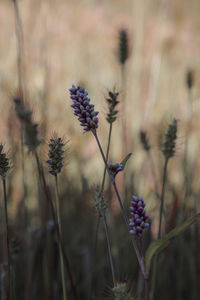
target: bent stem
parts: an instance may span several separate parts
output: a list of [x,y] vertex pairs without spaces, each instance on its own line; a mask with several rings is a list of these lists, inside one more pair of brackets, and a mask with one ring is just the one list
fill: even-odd
[[[4,177],[2,181],[3,185],[4,202],[5,215],[6,227],[6,237],[7,251],[7,255],[8,271],[8,285],[9,289],[8,292],[10,296],[11,286],[10,269],[10,259],[9,242],[9,236],[8,219],[7,202],[6,185],[6,180]],[[8,298],[10,297],[9,295]]]
[[[66,292],[65,275],[63,259],[63,255],[61,245],[59,242],[60,261],[61,265],[61,274],[62,280],[63,296],[63,300],[66,300],[67,298]],[[58,180],[57,175],[55,175],[55,179],[56,195],[56,209],[58,224],[59,230],[62,238],[61,222],[60,211],[59,197],[58,188]]]
[[[96,140],[100,151],[108,173],[110,179],[114,189],[122,211],[122,213],[128,229],[129,229],[129,221],[125,211],[125,209],[121,200],[116,184],[114,177],[110,174],[107,162],[99,140],[97,135],[96,130],[92,130],[92,132]],[[141,255],[138,248],[134,237],[131,234],[132,243],[135,250],[138,261],[139,264],[144,278],[148,278],[149,275],[148,274],[146,271],[144,263],[144,260]]]

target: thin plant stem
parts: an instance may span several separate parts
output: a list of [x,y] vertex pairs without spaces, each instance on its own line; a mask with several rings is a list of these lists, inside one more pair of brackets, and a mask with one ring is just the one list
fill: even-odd
[[156,175],[155,167],[153,159],[150,151],[147,152],[149,153],[147,153],[150,165],[150,167],[151,171],[154,184],[155,192],[156,196],[160,201],[160,196],[158,188],[158,183]]
[[[57,175],[55,175],[55,179],[56,195],[56,210],[58,223],[59,229],[61,236],[62,236],[61,222],[60,211],[59,195],[58,188],[58,179]],[[63,259],[63,255],[60,243],[59,244],[60,259],[61,267],[61,274],[62,280],[63,296],[63,300],[66,300],[67,298],[66,292],[65,275]]]
[[[106,159],[108,162],[108,158],[110,147],[111,139],[112,127],[112,123],[110,123],[109,130],[108,140],[106,154]],[[100,217],[101,219],[100,214],[98,217],[96,231],[95,236],[95,240],[94,249],[96,253],[96,251],[97,243],[99,227],[100,221]],[[104,170],[103,177],[101,187],[101,191],[103,194],[105,181],[106,175],[106,167],[105,165]]]
[[121,105],[122,105],[121,109],[122,115],[122,135],[123,143],[122,156],[124,157],[126,155],[127,151],[127,133],[126,126],[127,128],[126,119],[126,102],[125,104],[126,96],[126,64],[122,64],[121,67],[121,80],[122,98]]
[[25,91],[24,82],[24,77],[23,79],[24,74],[23,57],[24,57],[23,52],[23,37],[22,24],[20,16],[18,4],[18,0],[13,0],[14,9],[15,21],[15,28],[17,47],[17,57],[18,75],[18,82],[19,90],[23,97],[21,98],[24,98]]
[[[147,278],[144,278],[145,284],[145,300],[149,300],[149,277],[145,277]],[[142,237],[139,238],[140,246],[141,253],[143,260],[144,258],[143,243]]]
[[[168,158],[166,158],[164,164],[163,175],[162,184],[161,201],[160,207],[159,220],[158,230],[157,239],[160,239],[161,237],[161,230],[162,218],[164,206],[164,202],[165,188],[166,184],[167,172]],[[154,298],[155,290],[156,280],[156,276],[158,260],[158,256],[156,253],[154,260],[153,268],[152,283],[151,299],[153,300]]]
[[112,256],[111,246],[109,234],[108,230],[107,219],[105,213],[103,217],[104,224],[106,235],[108,250],[109,254],[109,258],[111,269],[113,282],[113,286],[115,286],[115,277],[116,279],[115,275],[114,266]]
[[47,199],[50,203],[51,210],[54,222],[57,235],[62,250],[63,258],[67,273],[69,277],[69,278],[74,299],[74,300],[78,300],[77,294],[73,278],[70,266],[69,260],[65,252],[62,237],[59,228],[56,215],[54,206],[50,195],[47,187],[46,181],[43,170],[42,166],[40,164],[39,158],[37,152],[35,152],[35,156],[38,168],[39,176],[41,178],[43,187],[44,188],[44,192]]
[[[116,184],[114,177],[110,174],[107,162],[99,140],[95,129],[92,132],[96,140],[100,151],[104,162],[110,179],[113,186],[118,200],[122,211],[123,216],[127,226],[128,229],[129,227],[129,221],[125,211],[125,209],[121,200]],[[136,243],[135,239],[131,234],[132,243],[134,247],[139,264],[144,278],[148,277],[148,275],[146,271],[144,263],[144,259],[142,258]]]
[[[108,162],[108,158],[110,147],[111,139],[112,127],[112,123],[110,123],[109,130],[108,140],[106,154],[106,159]],[[104,172],[102,181],[101,190],[103,193],[105,181],[106,175],[106,165],[104,168]]]
[[2,180],[3,187],[4,201],[5,216],[6,230],[6,238],[7,254],[8,271],[8,287],[9,287],[8,291],[9,295],[8,297],[10,300],[10,295],[12,295],[11,289],[11,285],[10,268],[11,259],[10,261],[9,241],[9,235],[8,218],[7,202],[6,185],[6,180],[4,177]]
[[158,234],[157,238],[160,239],[161,235],[161,228],[162,218],[164,206],[164,202],[165,188],[166,184],[167,172],[168,158],[165,159],[163,174],[162,187],[161,197],[161,201],[159,217],[159,221]]

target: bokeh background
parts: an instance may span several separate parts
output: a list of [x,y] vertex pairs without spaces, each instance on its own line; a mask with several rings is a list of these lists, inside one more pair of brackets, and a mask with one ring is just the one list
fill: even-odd
[[[68,140],[65,167],[61,176],[60,187],[62,196],[63,216],[72,213],[67,222],[68,226],[73,223],[77,231],[86,218],[93,218],[92,204],[93,192],[96,185],[101,179],[104,166],[94,138],[90,133],[83,134],[82,129],[73,114],[68,90],[73,83],[83,85],[88,91],[91,101],[99,112],[99,123],[98,134],[105,150],[109,126],[105,119],[108,108],[105,100],[109,91],[114,89],[119,92],[120,106],[117,120],[114,124],[110,158],[114,162],[120,162],[123,157],[123,142],[122,119],[127,121],[127,151],[133,154],[126,167],[127,192],[124,200],[127,204],[132,191],[140,195],[147,201],[148,212],[152,217],[152,235],[156,234],[158,209],[158,202],[155,196],[154,183],[148,158],[140,143],[139,134],[141,130],[146,130],[151,148],[159,190],[161,190],[163,158],[160,148],[160,138],[173,118],[178,119],[178,136],[175,157],[170,161],[168,173],[169,183],[167,194],[166,207],[170,211],[176,195],[176,208],[181,206],[184,193],[184,179],[183,163],[187,141],[187,154],[191,193],[186,204],[189,210],[198,210],[200,162],[199,158],[200,68],[200,58],[199,54],[200,44],[200,0],[194,0],[84,0],[22,0],[16,1],[0,0],[0,124],[1,140],[5,145],[12,160],[12,170],[9,181],[9,207],[10,221],[13,226],[19,213],[23,192],[22,171],[20,165],[20,126],[14,111],[13,100],[19,93],[19,65],[20,67],[24,97],[34,113],[34,119],[39,125],[40,135],[44,142],[39,148],[39,154],[44,164],[47,157],[47,142],[54,132]],[[36,196],[37,177],[34,163],[31,154],[25,153],[25,167],[28,190],[26,202],[30,214],[28,222],[29,226],[39,226]],[[118,53],[119,45],[119,33],[121,29],[126,29],[128,38],[129,56],[125,66],[125,80],[122,79]],[[87,231],[90,226],[90,221],[85,228],[81,255],[90,257],[89,248],[84,243],[88,243]],[[191,69],[194,75],[194,84],[190,95],[186,83],[186,75]],[[79,222],[74,218],[77,206],[73,204],[73,198],[76,204],[82,201]],[[67,238],[72,238],[71,254],[80,242],[79,237],[73,239],[70,234],[66,233]],[[121,253],[114,238],[114,256],[119,263]],[[117,179],[120,190],[123,194],[124,177],[120,173]],[[111,207],[118,218],[118,205],[112,196]],[[87,299],[87,281],[81,291],[83,299]],[[120,267],[119,273],[121,277],[125,276],[126,268]],[[80,277],[88,270],[86,264]],[[68,204],[66,196],[71,199]],[[101,243],[104,238],[101,232]],[[98,288],[103,285],[100,281]],[[47,175],[49,183],[51,178]],[[122,114],[123,104],[125,109]]]

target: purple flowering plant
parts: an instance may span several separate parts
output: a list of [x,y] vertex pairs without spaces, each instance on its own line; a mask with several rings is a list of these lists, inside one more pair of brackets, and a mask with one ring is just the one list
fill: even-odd
[[135,235],[141,238],[143,233],[144,229],[149,227],[149,223],[147,221],[150,215],[146,214],[145,206],[147,206],[142,198],[138,198],[137,196],[133,195],[130,207],[130,213],[131,217],[129,221],[130,231],[131,235]]
[[70,93],[70,97],[74,103],[70,106],[74,109],[74,115],[76,115],[77,116],[80,123],[80,125],[84,127],[84,131],[96,130],[97,127],[98,129],[98,116],[97,118],[98,112],[94,110],[94,105],[90,104],[90,100],[88,97],[88,93],[89,92],[85,91],[85,88],[79,85],[76,88],[75,85],[72,85],[72,88],[69,89]]

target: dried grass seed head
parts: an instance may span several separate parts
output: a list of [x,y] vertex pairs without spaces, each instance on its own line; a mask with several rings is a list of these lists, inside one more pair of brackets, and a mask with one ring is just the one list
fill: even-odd
[[3,180],[6,177],[8,172],[10,168],[10,165],[9,160],[6,154],[7,153],[3,153],[3,146],[4,145],[0,144],[0,176]]
[[142,145],[144,149],[144,150],[148,152],[149,151],[151,147],[150,147],[146,132],[141,130],[140,133],[140,140]]
[[119,94],[118,92],[113,92],[109,91],[108,96],[109,96],[106,100],[108,104],[109,112],[107,114],[106,120],[111,124],[116,120],[117,116],[118,110],[115,110],[115,108],[119,102],[117,99]]
[[59,173],[61,172],[63,165],[64,146],[65,145],[62,138],[58,137],[59,138],[51,138],[49,144],[49,150],[48,155],[49,159],[47,161],[48,166],[49,170],[49,173],[55,176]]
[[194,74],[192,70],[189,70],[186,74],[186,84],[188,88],[188,89],[192,89],[192,88],[194,84]]
[[99,186],[97,186],[95,190],[94,205],[94,206],[96,210],[96,211],[101,218],[104,214],[105,216],[106,211],[108,207],[108,200],[105,199],[101,190]]
[[119,54],[119,60],[122,65],[125,64],[125,63],[129,56],[129,46],[128,35],[126,29],[121,29],[119,32],[119,48],[118,52],[119,50],[118,56]]
[[36,148],[40,145],[42,141],[38,138],[39,131],[38,130],[38,124],[34,123],[32,119],[32,112],[24,106],[23,102],[21,98],[16,98],[14,99],[15,105],[15,109],[18,116],[21,122],[24,133],[24,143],[28,148],[30,153],[31,152],[35,152]]
[[126,282],[122,283],[117,283],[117,285],[116,286],[112,288],[112,291],[114,295],[114,299],[117,300],[134,300],[134,299],[131,295],[129,291],[129,287],[128,289],[127,284]]
[[165,158],[168,159],[174,156],[176,144],[177,134],[177,120],[175,119],[174,118],[172,122],[168,127],[167,132],[165,133],[162,145],[162,152]]

